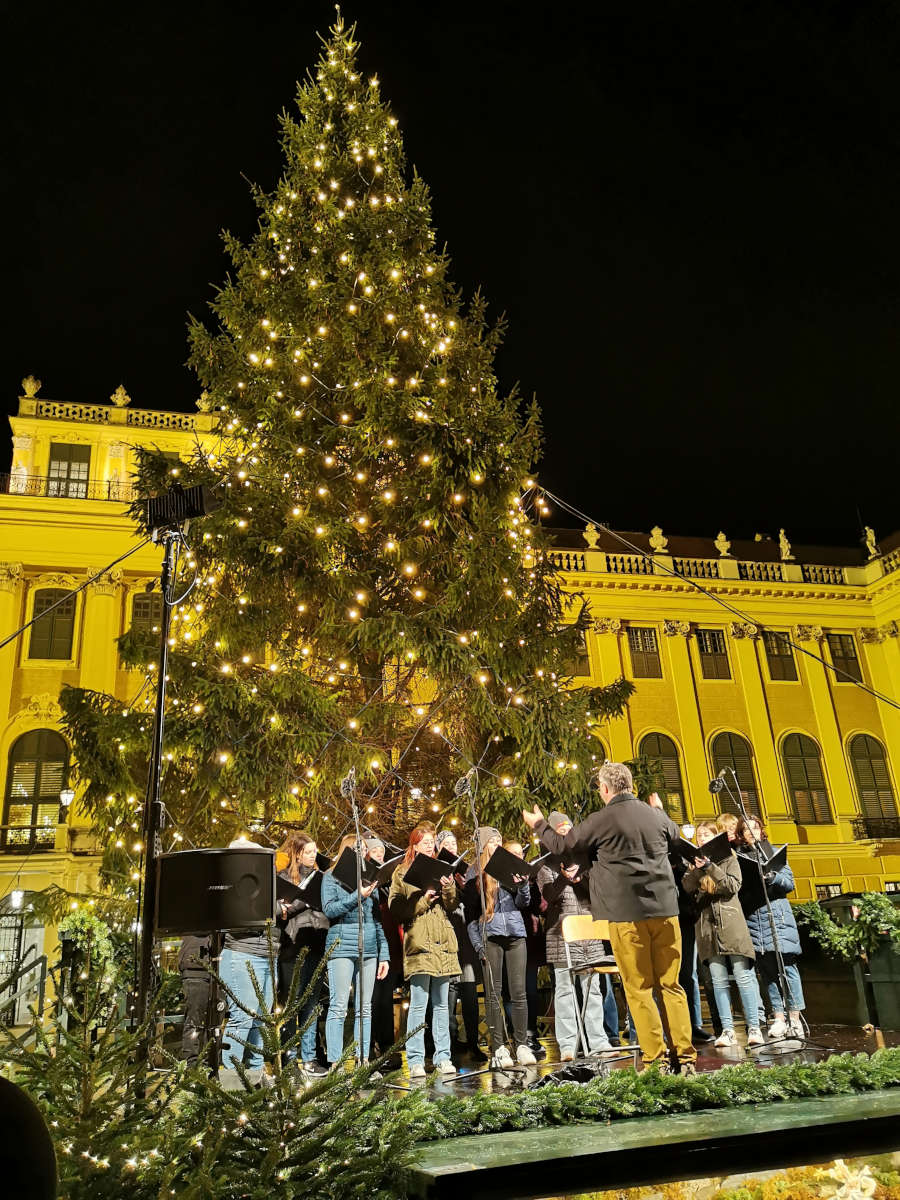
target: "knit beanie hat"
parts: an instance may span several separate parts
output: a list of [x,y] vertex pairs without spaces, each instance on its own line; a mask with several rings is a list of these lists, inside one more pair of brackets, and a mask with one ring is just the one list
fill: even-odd
[[552,810],[547,817],[547,822],[554,831],[558,832],[560,825],[564,823],[571,825],[572,823],[569,817],[557,810]]
[[500,839],[502,842],[502,836],[499,830],[493,827],[487,826],[480,826],[474,839],[476,853],[481,854],[487,843],[493,839]]
[[385,845],[381,839],[373,836],[365,839],[365,843],[366,849],[370,852],[379,848],[385,851]]
[[456,836],[453,831],[448,829],[449,830],[442,830],[437,836],[435,846],[437,852],[439,852],[446,841],[450,839],[456,840]]

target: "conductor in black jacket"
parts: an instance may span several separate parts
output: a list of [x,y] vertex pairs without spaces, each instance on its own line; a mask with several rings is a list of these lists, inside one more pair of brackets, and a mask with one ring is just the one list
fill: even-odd
[[663,1071],[671,1070],[662,1021],[653,995],[657,989],[666,1014],[672,1046],[683,1074],[694,1073],[696,1054],[691,1038],[691,1022],[686,996],[678,981],[681,959],[681,939],[678,921],[678,896],[668,856],[680,833],[669,815],[638,800],[632,792],[632,774],[625,764],[607,762],[594,777],[606,808],[590,815],[563,837],[553,832],[537,806],[522,816],[550,852],[582,851],[593,857],[589,883],[592,915],[610,922],[610,940],[646,1066],[654,1063]]

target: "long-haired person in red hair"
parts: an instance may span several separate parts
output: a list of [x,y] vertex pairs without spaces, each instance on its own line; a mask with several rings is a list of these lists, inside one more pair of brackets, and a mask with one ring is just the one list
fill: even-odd
[[405,883],[405,875],[418,853],[435,857],[435,828],[430,822],[422,822],[411,831],[406,856],[393,875],[389,900],[390,912],[403,930],[403,953],[404,975],[410,986],[410,1003],[407,1016],[407,1030],[422,1026],[405,1044],[410,1078],[424,1078],[425,1040],[424,1025],[429,999],[432,1006],[433,1061],[435,1069],[443,1075],[453,1075],[457,1071],[451,1060],[448,995],[451,979],[459,974],[458,943],[448,916],[460,903],[457,886],[450,873],[440,878],[440,891],[435,889],[421,890]]

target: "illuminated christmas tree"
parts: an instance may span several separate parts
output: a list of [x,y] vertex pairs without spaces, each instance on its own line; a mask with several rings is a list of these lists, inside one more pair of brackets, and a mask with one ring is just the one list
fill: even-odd
[[[180,594],[197,572],[198,586],[177,605],[172,632],[164,801],[197,840],[222,840],[228,826],[287,816],[337,831],[347,816],[337,784],[355,765],[370,826],[383,832],[405,831],[419,814],[465,824],[465,798],[454,800],[454,782],[476,764],[481,818],[519,829],[518,811],[535,790],[543,802],[571,807],[586,798],[594,722],[622,711],[632,686],[621,679],[599,689],[572,688],[569,676],[588,619],[583,605],[565,598],[539,523],[546,507],[532,475],[540,444],[539,414],[499,388],[492,364],[502,329],[489,323],[481,296],[465,305],[449,278],[449,257],[436,246],[427,187],[407,166],[398,125],[374,78],[362,77],[352,30],[337,21],[314,73],[297,91],[297,112],[281,116],[285,172],[271,192],[255,191],[260,229],[247,244],[225,236],[233,270],[212,304],[217,327],[191,324],[191,362],[220,424],[214,441],[176,470],[181,482],[215,487],[222,507],[190,530],[191,551],[182,556]],[[135,826],[151,724],[152,688],[125,713],[119,701],[78,690],[64,694],[66,720],[91,806],[113,847]],[[139,476],[143,495],[172,484],[172,463],[160,455],[145,455]],[[154,642],[129,633],[121,643],[125,662],[152,671]]]

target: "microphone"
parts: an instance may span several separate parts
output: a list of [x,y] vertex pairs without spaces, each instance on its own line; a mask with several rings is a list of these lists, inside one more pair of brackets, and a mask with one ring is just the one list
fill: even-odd
[[347,774],[340,784],[340,793],[343,799],[353,801],[356,787],[356,770],[355,766],[351,766]]
[[454,786],[454,796],[458,798],[463,796],[472,794],[472,781],[475,774],[475,768],[473,767],[463,776],[458,779]]
[[725,788],[724,777],[728,768],[723,768],[713,780],[708,785],[710,793],[716,794]]

